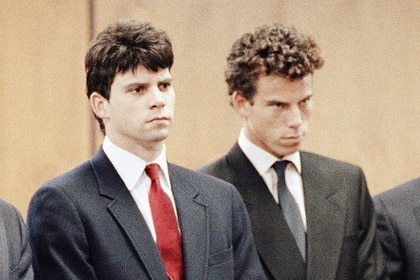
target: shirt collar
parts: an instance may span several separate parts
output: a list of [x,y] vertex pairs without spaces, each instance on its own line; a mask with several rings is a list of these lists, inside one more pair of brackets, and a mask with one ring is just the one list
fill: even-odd
[[251,142],[246,136],[243,129],[241,129],[238,141],[239,146],[257,170],[260,175],[261,175],[268,171],[276,161],[282,160],[286,160],[291,161],[300,175],[301,173],[301,166],[300,155],[299,150],[289,155],[284,156],[282,159],[279,159],[270,153]]
[[[110,139],[105,135],[102,147],[105,153],[124,182],[127,188],[131,191],[135,187],[137,182],[144,173],[144,169],[148,163],[142,159],[128,151],[112,143]],[[160,166],[160,168],[169,187],[170,185],[169,174],[168,170],[168,166],[166,158],[166,147],[167,146],[163,145],[163,149],[159,155],[156,159],[151,162],[156,163]]]

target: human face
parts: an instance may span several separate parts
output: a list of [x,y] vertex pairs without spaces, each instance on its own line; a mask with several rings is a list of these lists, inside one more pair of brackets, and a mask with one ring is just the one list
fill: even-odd
[[262,76],[257,80],[256,87],[256,91],[251,101],[246,99],[238,93],[234,93],[233,102],[236,109],[240,114],[244,122],[244,128],[245,134],[251,142],[279,158],[293,153],[299,149],[306,133],[308,128],[308,121],[313,109],[313,105],[311,100],[312,92],[312,76],[308,75],[301,79],[295,80],[291,80],[275,74],[266,76]]
[[106,134],[113,143],[127,150],[144,158],[146,153],[152,151],[159,153],[164,141],[169,135],[170,129],[174,116],[175,94],[172,85],[172,78],[169,69],[160,69],[156,72],[147,69],[141,65],[131,71],[116,74],[110,89],[110,98],[107,100],[97,93],[91,97],[91,104],[97,116],[103,119],[105,127]]

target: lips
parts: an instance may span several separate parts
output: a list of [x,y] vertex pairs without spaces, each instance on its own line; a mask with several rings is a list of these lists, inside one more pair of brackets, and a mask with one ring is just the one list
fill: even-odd
[[155,117],[149,120],[148,122],[151,123],[149,122],[160,121],[168,121],[169,119],[169,117],[159,116],[160,117]]
[[283,140],[284,145],[288,145],[292,146],[299,145],[303,140],[303,135],[301,134],[297,135],[295,135],[287,136],[282,138]]
[[295,140],[300,138],[304,136],[301,134],[298,135],[294,135],[282,137],[285,139],[288,140]]

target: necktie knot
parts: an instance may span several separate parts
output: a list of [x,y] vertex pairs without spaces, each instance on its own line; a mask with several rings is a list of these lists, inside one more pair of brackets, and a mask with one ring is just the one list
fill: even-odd
[[285,170],[286,167],[289,162],[290,161],[284,160],[282,161],[276,161],[278,162],[274,163],[273,168],[276,170],[277,174],[280,178],[284,178],[284,174]]
[[146,173],[150,178],[153,181],[157,179],[159,179],[159,168],[160,168],[158,164],[154,163],[146,165],[145,171]]

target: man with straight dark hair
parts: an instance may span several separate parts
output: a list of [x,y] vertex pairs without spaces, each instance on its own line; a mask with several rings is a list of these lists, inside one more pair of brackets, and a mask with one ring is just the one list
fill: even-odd
[[31,244],[33,249],[35,277],[40,280],[104,279],[109,280],[169,279],[173,280],[186,279],[264,279],[264,275],[253,241],[249,218],[240,195],[232,185],[212,177],[167,162],[165,140],[169,134],[174,115],[175,96],[170,70],[173,63],[172,45],[166,33],[153,27],[150,23],[131,20],[114,23],[95,38],[86,55],[87,91],[92,109],[105,136],[102,146],[93,158],[72,170],[45,183],[34,195],[29,206],[28,224]]

